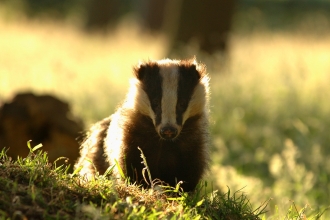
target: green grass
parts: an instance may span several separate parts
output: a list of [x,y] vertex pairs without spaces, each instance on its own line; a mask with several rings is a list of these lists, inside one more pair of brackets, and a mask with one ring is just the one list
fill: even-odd
[[31,148],[28,142],[30,153],[26,158],[20,158],[13,160],[7,157],[5,148],[0,152],[0,194],[0,216],[4,219],[10,218],[15,219],[33,218],[40,219],[72,219],[76,218],[83,219],[240,219],[255,220],[264,212],[265,204],[254,211],[246,196],[239,191],[233,193],[229,190],[224,195],[216,191],[208,195],[205,191],[205,186],[201,183],[195,192],[189,194],[181,191],[180,187],[174,188],[159,185],[151,189],[144,189],[133,184],[117,183],[110,176],[96,175],[94,180],[88,182],[78,175],[67,173],[68,167],[64,165],[56,168],[56,163],[52,164],[48,163],[47,153],[39,149],[41,145]]

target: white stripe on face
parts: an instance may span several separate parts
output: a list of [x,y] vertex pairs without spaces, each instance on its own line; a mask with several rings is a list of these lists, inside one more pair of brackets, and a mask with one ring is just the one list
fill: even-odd
[[160,74],[162,78],[162,93],[163,91],[161,103],[162,107],[162,114],[161,123],[160,127],[164,126],[169,125],[176,127],[177,127],[176,118],[176,113],[177,95],[178,79],[179,75],[178,70],[178,66],[174,64],[171,65],[161,66],[160,70]]

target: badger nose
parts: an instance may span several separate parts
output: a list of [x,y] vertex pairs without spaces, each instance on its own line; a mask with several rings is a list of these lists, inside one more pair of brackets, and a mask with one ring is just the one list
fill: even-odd
[[171,140],[171,139],[175,138],[178,132],[179,131],[175,128],[171,126],[166,126],[162,128],[161,127],[160,133],[161,137],[167,140]]

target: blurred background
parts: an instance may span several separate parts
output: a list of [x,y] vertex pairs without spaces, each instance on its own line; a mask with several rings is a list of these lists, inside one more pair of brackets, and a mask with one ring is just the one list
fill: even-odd
[[[293,202],[298,209],[306,206],[308,212],[316,212],[329,205],[330,197],[330,38],[330,0],[203,0],[140,0],[0,0],[0,147],[10,147],[8,152],[12,157],[25,156],[29,152],[25,142],[31,139],[33,144],[43,143],[51,161],[59,157],[70,158],[66,162],[72,164],[78,155],[77,137],[93,123],[111,114],[124,97],[132,71],[132,67],[142,60],[167,58],[182,59],[196,56],[197,60],[206,64],[211,78],[211,106],[212,160],[207,180],[211,188],[226,191],[228,186],[232,191],[241,190],[246,193],[255,207],[270,199],[267,216],[284,216]],[[327,212],[324,219],[330,216]]]

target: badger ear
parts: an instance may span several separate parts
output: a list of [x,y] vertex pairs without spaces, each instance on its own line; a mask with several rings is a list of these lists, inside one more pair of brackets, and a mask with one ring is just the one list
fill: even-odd
[[205,74],[206,76],[206,69],[205,65],[201,64],[198,64],[195,57],[189,60],[181,61],[185,67],[191,74],[195,74],[198,80],[202,78]]
[[198,79],[200,79],[205,76],[207,71],[206,70],[206,66],[204,64],[200,63],[197,62],[195,56],[194,58],[189,61],[191,61],[191,65],[198,74]]
[[206,66],[203,64],[196,64],[196,69],[199,75],[199,79],[205,77],[203,76],[207,75],[207,73]]
[[134,67],[134,73],[135,77],[141,81],[144,77],[147,71],[147,65],[143,63],[139,63],[138,65]]
[[134,73],[137,79],[141,81],[143,81],[145,79],[146,75],[150,74],[154,74],[158,72],[159,72],[159,67],[157,63],[155,62],[150,61],[146,63],[141,63],[137,65],[134,69]]

